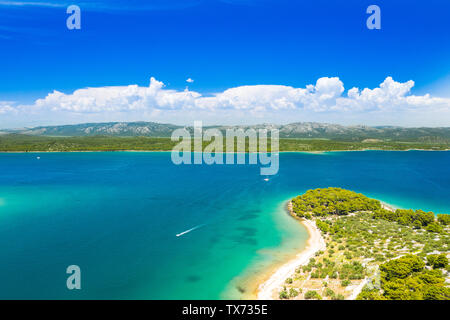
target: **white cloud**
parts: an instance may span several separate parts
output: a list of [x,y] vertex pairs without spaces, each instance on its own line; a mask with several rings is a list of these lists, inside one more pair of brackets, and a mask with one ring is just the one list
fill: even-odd
[[16,110],[13,106],[14,102],[6,101],[0,101],[0,115],[4,114],[8,114],[17,112],[17,108]]
[[47,7],[54,8],[67,7],[70,5],[75,4],[79,6],[83,9],[92,10],[98,10],[102,11],[107,10],[133,10],[131,11],[138,10],[140,11],[145,10],[169,10],[186,8],[199,5],[202,2],[198,0],[173,0],[169,1],[165,0],[140,1],[120,0],[98,0],[94,1],[90,0],[79,0],[74,3],[74,1],[63,0],[43,1],[27,1],[5,0],[0,0],[0,6],[15,7]]
[[48,7],[61,7],[68,6],[68,4],[64,2],[65,3],[46,2],[26,1],[0,1],[0,6],[15,6],[20,7],[29,6]]
[[166,89],[164,84],[152,77],[148,87],[141,87],[136,85],[79,89],[71,94],[66,94],[56,91],[28,106],[0,103],[0,115],[16,113],[35,120],[39,118],[46,122],[59,120],[62,124],[67,119],[73,122],[116,120],[120,121],[143,120],[179,123],[189,123],[194,120],[202,120],[214,123],[244,123],[267,122],[324,121],[348,124],[425,125],[423,126],[450,125],[450,98],[433,97],[427,94],[420,96],[412,95],[413,81],[399,83],[388,77],[376,88],[352,88],[345,93],[344,85],[340,79],[324,77],[319,79],[315,83],[302,88],[279,85],[265,85],[243,86],[228,89],[210,96],[205,96],[200,93],[188,89],[181,91]]
[[189,83],[193,83],[195,81],[193,79],[189,78],[185,81]]

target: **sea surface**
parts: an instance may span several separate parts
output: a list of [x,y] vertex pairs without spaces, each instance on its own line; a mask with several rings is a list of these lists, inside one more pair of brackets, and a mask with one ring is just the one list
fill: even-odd
[[[0,153],[0,299],[204,299],[241,298],[249,295],[254,288],[254,279],[302,249],[307,238],[306,229],[285,213],[284,207],[287,200],[312,188],[327,187],[342,187],[366,194],[400,208],[411,208],[450,214],[450,152],[409,151],[405,152],[363,151],[365,152],[293,153],[280,153],[280,170],[276,176],[260,176],[260,167],[256,165],[173,165],[169,152],[41,153]],[[81,290],[68,290],[66,267],[77,264],[81,270]]]

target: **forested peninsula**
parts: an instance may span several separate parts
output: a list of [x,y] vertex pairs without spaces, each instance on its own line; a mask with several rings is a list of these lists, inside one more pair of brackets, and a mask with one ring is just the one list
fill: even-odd
[[283,299],[321,299],[340,300],[347,299],[370,300],[450,300],[450,270],[448,262],[450,239],[449,227],[450,223],[450,215],[416,210],[393,209],[377,200],[368,198],[362,194],[338,188],[312,189],[290,201],[289,212],[295,217],[313,224],[318,228],[326,244],[324,249],[316,252],[307,263],[298,266],[279,289],[276,298]]

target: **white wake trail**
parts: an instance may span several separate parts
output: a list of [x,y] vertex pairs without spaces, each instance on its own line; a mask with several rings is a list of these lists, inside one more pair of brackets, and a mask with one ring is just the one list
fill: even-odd
[[199,225],[197,226],[196,226],[192,228],[177,234],[176,233],[176,237],[180,237],[181,236],[197,229],[205,225]]

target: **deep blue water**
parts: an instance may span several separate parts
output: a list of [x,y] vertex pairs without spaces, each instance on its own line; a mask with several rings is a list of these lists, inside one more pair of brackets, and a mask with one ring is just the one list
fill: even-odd
[[[426,152],[420,151],[398,152],[367,151],[363,152],[334,152],[321,154],[289,153],[280,154],[280,171],[266,182],[255,165],[173,165],[169,153],[116,152],[112,153],[42,153],[0,154],[0,298],[75,299],[212,299],[241,296],[235,286],[245,286],[243,278],[263,269],[303,246],[306,238],[305,230],[282,211],[286,200],[311,188],[335,186],[354,190],[402,208],[412,208],[450,214],[450,152]],[[70,291],[66,287],[66,267],[73,264],[81,267],[82,289]],[[200,227],[179,237],[175,235],[196,226]]]

